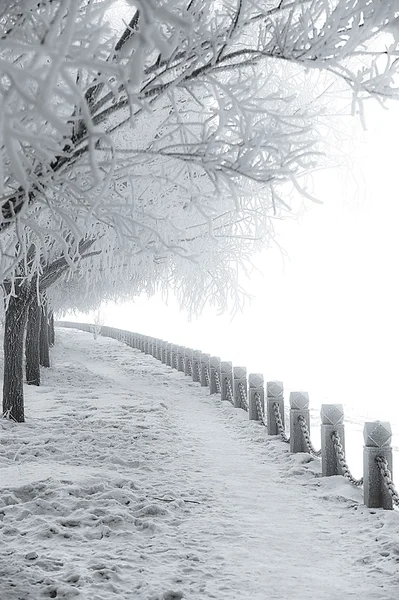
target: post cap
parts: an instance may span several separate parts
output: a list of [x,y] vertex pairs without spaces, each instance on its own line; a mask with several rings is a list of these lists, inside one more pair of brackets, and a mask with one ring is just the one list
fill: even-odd
[[224,373],[230,373],[232,370],[232,362],[228,361],[222,361],[220,364],[221,371]]
[[389,446],[391,441],[392,433],[391,426],[389,422],[376,421],[372,422],[366,422],[364,425],[364,431],[363,431],[365,446],[368,447],[377,447],[379,448]]
[[280,381],[271,381],[267,382],[267,394],[268,398],[272,399],[277,399],[282,397],[283,395],[283,383]]
[[217,368],[221,367],[220,366],[220,357],[215,356],[211,356],[209,360],[210,367]]
[[309,408],[309,394],[306,392],[296,391],[298,392],[291,392],[289,399],[291,409],[296,410],[301,410]]
[[234,367],[234,371],[233,369],[234,375],[234,379],[240,379],[246,377],[247,371],[246,367]]
[[331,425],[335,426],[343,423],[344,419],[344,413],[342,404],[322,404],[321,409],[320,416],[321,414],[321,420],[323,425]]
[[249,374],[248,379],[249,386],[251,389],[258,388],[263,388],[264,383],[264,379],[263,374],[256,373],[253,373]]

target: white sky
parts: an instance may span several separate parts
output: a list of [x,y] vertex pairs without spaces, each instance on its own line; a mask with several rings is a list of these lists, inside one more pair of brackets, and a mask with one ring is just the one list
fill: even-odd
[[103,310],[104,322],[108,325],[136,331],[209,352],[245,366],[251,371],[263,372],[266,380],[281,379],[288,388],[308,390],[315,405],[325,401],[340,402],[399,423],[399,395],[397,384],[399,331],[398,320],[399,294],[397,280],[399,250],[398,165],[396,143],[399,121],[399,106],[387,111],[370,104],[366,113],[368,130],[365,134],[358,125],[357,142],[348,144],[348,163],[346,167],[315,173],[314,178],[315,193],[325,204],[310,206],[310,210],[298,222],[284,221],[278,226],[278,240],[289,256],[284,265],[278,250],[274,248],[263,253],[258,262],[265,276],[251,279],[252,292],[257,295],[250,307],[231,322],[229,316],[216,316],[214,310],[207,310],[201,318],[190,323],[171,300],[167,308],[159,298],[141,298],[132,303],[107,307]]

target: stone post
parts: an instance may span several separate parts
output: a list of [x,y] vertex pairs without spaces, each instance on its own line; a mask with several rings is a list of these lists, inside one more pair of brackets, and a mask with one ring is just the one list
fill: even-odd
[[248,379],[249,386],[248,395],[248,414],[249,420],[260,420],[255,396],[258,392],[260,396],[260,400],[264,413],[264,379],[262,374],[249,374]]
[[200,359],[200,372],[201,370],[200,383],[201,387],[207,387],[208,385],[207,379],[206,377],[206,373],[207,369],[209,372],[209,364],[210,354],[204,353],[202,353]]
[[170,353],[170,365],[174,370],[176,367],[177,350],[177,346],[175,344],[171,344]]
[[308,452],[308,448],[305,442],[299,419],[299,417],[303,417],[309,430],[310,430],[309,398],[308,392],[291,392],[289,400],[290,402],[290,453],[304,452]]
[[284,407],[283,388],[283,383],[280,381],[271,381],[267,383],[267,419],[268,435],[279,435],[280,432],[277,426],[274,409],[274,403],[277,403],[279,408],[283,426],[285,425]]
[[185,347],[183,346],[178,346],[177,351],[177,367],[178,371],[183,372],[184,372],[184,365]]
[[193,350],[192,367],[192,381],[195,382],[199,382],[200,380],[199,374],[200,360],[201,354],[202,354],[200,350],[195,350],[194,352]]
[[233,388],[234,406],[237,408],[243,408],[241,401],[241,395],[239,390],[239,386],[242,385],[244,388],[246,394],[248,394],[247,387],[247,371],[245,367],[234,367],[233,372]]
[[338,460],[332,436],[335,430],[339,435],[343,449],[345,449],[344,420],[344,413],[342,404],[323,404],[321,407],[321,448],[322,470],[322,476],[342,475],[342,470]]
[[228,393],[228,388],[230,384],[231,393],[233,390],[233,375],[232,362],[226,361],[222,361],[220,365],[221,375],[221,379],[220,383],[221,387],[221,400],[227,400],[233,402]]
[[184,359],[184,373],[186,376],[190,376],[190,362],[192,365],[193,354],[193,350],[190,348],[185,348]]
[[168,342],[164,340],[163,339],[161,345],[160,354],[161,358],[160,359],[163,364],[166,364]]
[[148,336],[143,336],[143,346],[142,351],[146,354],[148,354]]
[[219,377],[219,382],[221,377],[220,368],[220,358],[215,356],[211,356],[209,360],[209,365],[210,387],[210,394],[213,394],[218,393],[216,382],[216,378],[215,374],[218,373]]
[[374,421],[376,422],[366,422],[364,426],[364,437],[363,472],[364,503],[367,507],[374,508],[380,507],[385,509],[392,510],[393,506],[392,498],[385,484],[378,464],[376,460],[377,457],[386,458],[388,465],[388,469],[392,475],[392,449],[390,445],[392,432],[389,422]]
[[168,343],[167,346],[166,358],[166,362],[167,366],[172,366],[172,355],[173,345],[172,343]]

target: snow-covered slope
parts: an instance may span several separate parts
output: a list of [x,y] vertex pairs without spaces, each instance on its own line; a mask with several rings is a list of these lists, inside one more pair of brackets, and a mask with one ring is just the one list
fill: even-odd
[[208,600],[317,600],[365,599],[397,600],[399,580],[399,511],[369,510],[362,505],[361,492],[340,477],[320,478],[320,463],[306,454],[290,455],[281,440],[269,437],[257,422],[248,422],[246,413],[212,396],[178,372],[120,343],[73,330],[58,330],[53,368],[44,373],[42,388],[27,387],[27,422],[21,425],[0,420],[0,600],[38,600],[46,598],[97,600]]

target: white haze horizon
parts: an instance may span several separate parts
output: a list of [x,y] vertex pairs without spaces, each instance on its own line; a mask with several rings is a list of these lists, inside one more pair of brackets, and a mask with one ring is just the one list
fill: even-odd
[[[142,296],[133,301],[103,306],[101,313],[104,324],[138,332],[202,350],[248,368],[249,372],[262,372],[266,380],[281,379],[287,390],[298,389],[309,391],[312,405],[317,407],[323,402],[343,403],[346,409],[368,417],[399,423],[396,374],[396,355],[399,336],[398,316],[399,296],[395,279],[399,249],[397,226],[399,219],[396,191],[395,143],[392,134],[399,126],[399,107],[392,104],[389,111],[371,104],[366,107],[367,132],[362,132],[359,121],[357,140],[350,140],[344,151],[349,154],[346,166],[316,172],[313,176],[313,192],[324,205],[308,205],[309,210],[296,221],[288,220],[276,224],[277,242],[287,254],[284,261],[276,245],[256,258],[256,264],[263,272],[263,277],[254,274],[248,287],[255,299],[232,319],[229,314],[218,316],[214,308],[207,308],[201,317],[189,321],[186,313],[180,311],[171,294],[167,307],[159,296],[148,299]],[[91,322],[94,314],[70,315],[71,320]]]

